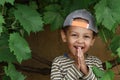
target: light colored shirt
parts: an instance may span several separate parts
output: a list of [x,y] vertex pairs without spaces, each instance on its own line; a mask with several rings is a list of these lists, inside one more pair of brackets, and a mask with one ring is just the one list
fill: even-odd
[[96,76],[95,75],[92,70],[92,67],[95,66],[103,70],[102,64],[101,59],[100,61],[97,57],[93,56],[88,56],[85,61],[89,69],[89,72],[87,76],[83,76],[85,75],[79,70],[78,70],[74,64],[74,60],[73,60],[66,56],[58,56],[60,57],[56,57],[53,61],[51,71],[51,80],[97,80]]

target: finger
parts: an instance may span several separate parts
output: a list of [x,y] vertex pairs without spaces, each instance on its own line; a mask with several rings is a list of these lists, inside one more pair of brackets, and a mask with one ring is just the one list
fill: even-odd
[[83,53],[81,49],[81,47],[79,47],[78,50],[78,57],[81,64],[83,64],[85,62]]
[[87,74],[88,71],[87,68],[85,61],[83,52],[82,51],[80,46],[78,49],[78,56],[80,60],[80,65],[79,66],[82,72]]
[[77,56],[79,60],[80,57],[80,51],[78,47],[77,52]]
[[77,56],[78,60],[78,61],[79,66],[81,62],[80,57],[81,59],[80,53],[80,49],[78,47],[77,52],[77,54],[78,58]]
[[79,46],[77,50],[78,54],[77,52],[78,56],[78,58],[81,58],[82,56],[81,46],[80,48]]
[[79,53],[79,57],[84,57],[83,54],[82,49],[81,51],[81,47],[78,48]]

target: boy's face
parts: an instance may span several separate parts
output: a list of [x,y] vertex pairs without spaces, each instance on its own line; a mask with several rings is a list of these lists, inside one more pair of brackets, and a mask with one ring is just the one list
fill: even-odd
[[81,47],[82,52],[85,53],[86,53],[93,44],[95,40],[94,36],[93,35],[93,31],[92,31],[88,29],[83,28],[78,26],[70,26],[66,32],[66,33],[63,31],[61,31],[62,40],[65,42],[67,42],[67,44],[71,55],[72,54],[74,56],[75,56],[77,52],[77,48],[80,47]]

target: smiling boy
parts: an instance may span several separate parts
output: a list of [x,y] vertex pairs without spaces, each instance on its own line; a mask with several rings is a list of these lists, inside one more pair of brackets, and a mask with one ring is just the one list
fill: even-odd
[[79,10],[77,10],[69,14],[66,18],[64,22],[63,27],[61,31],[61,37],[63,41],[63,42],[67,43],[67,44],[69,51],[68,53],[63,55],[63,56],[56,57],[53,61],[51,71],[51,80],[97,80],[97,78],[93,72],[92,69],[93,66],[97,66],[99,68],[103,70],[102,65],[102,63],[97,57],[93,56],[89,56],[87,53],[89,50],[91,46],[93,46],[95,39],[96,34],[97,36],[97,28],[95,27],[95,23],[94,18],[87,10],[83,9]]

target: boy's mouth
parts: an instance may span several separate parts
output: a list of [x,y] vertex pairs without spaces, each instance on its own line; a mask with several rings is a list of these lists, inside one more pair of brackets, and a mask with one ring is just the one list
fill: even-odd
[[73,46],[77,49],[80,47],[81,49],[81,50],[85,48],[82,46]]

